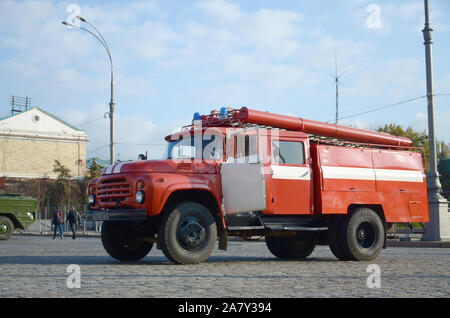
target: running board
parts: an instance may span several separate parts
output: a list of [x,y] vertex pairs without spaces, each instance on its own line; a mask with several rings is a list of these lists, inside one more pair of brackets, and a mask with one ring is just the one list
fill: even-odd
[[247,231],[251,230],[262,231],[290,231],[307,232],[328,231],[328,224],[323,220],[319,220],[309,217],[299,216],[283,216],[263,215],[262,213],[255,212],[243,213],[227,215],[226,217],[227,231]]
[[262,222],[266,228],[272,231],[312,231],[310,232],[319,231],[327,231],[328,229],[327,223],[322,220],[318,220],[311,218],[307,217],[285,216],[261,216],[260,218]]
[[281,231],[279,230],[288,231],[327,231],[328,229],[328,227],[311,227],[297,226],[287,225],[269,224],[265,227],[273,231]]

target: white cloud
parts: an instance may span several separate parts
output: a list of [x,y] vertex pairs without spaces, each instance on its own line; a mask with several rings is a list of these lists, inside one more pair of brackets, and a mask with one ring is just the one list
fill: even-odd
[[[355,80],[350,87],[343,87],[342,91],[346,94],[365,96],[373,96],[383,94],[393,100],[398,100],[399,96],[412,98],[423,95],[424,79],[420,73],[423,62],[416,59],[400,58],[393,58],[386,61],[381,61],[372,65],[365,65],[364,69],[361,65],[354,73]],[[417,92],[415,96],[410,96],[406,95],[411,91]]]
[[216,22],[227,25],[238,22],[245,16],[241,11],[239,4],[233,3],[229,1],[223,0],[210,0],[208,1],[203,1],[198,3],[197,5],[203,12],[206,15],[211,19]]
[[[312,18],[292,10],[259,8],[250,10],[233,0],[204,0],[187,5],[183,2],[166,4],[162,1],[135,1],[128,2],[89,2],[81,7],[81,14],[100,28],[111,47],[116,73],[116,96],[120,111],[117,117],[117,136],[130,143],[160,143],[164,134],[184,123],[164,125],[145,119],[147,103],[154,109],[165,109],[167,99],[173,104],[179,101],[184,108],[205,108],[209,105],[255,106],[265,108],[273,105],[282,108],[284,100],[293,104],[307,95],[316,95],[319,100],[327,89],[334,100],[332,80],[328,75],[334,71],[334,53],[337,49],[340,71],[348,71],[343,79],[342,93],[350,98],[367,96],[367,104],[381,104],[370,100],[387,97],[390,102],[420,94],[424,91],[423,60],[412,54],[407,57],[386,54],[384,59],[379,57],[372,41],[356,34],[335,32],[325,26],[316,30],[307,30]],[[18,84],[16,89],[30,95],[44,107],[48,101],[70,109],[61,111],[61,116],[76,126],[103,115],[107,110],[109,95],[109,67],[105,51],[93,37],[79,30],[69,30],[59,23],[67,18],[66,7],[71,2],[0,0],[0,49],[8,56],[0,61],[1,83],[5,86],[11,77]],[[381,3],[383,23],[412,31],[423,20],[422,1],[401,4]],[[109,139],[109,122],[105,119],[101,119],[86,127],[91,150],[107,144]],[[371,2],[358,0],[348,12],[355,13],[355,8],[360,9],[359,23],[365,28],[366,6]],[[443,69],[442,81],[436,81],[436,91],[446,92],[450,86],[450,78]],[[140,148],[120,148],[123,159],[128,153],[134,158]],[[444,21],[445,14],[437,12],[432,14],[437,22]],[[309,111],[325,111],[325,105]],[[365,122],[353,122],[365,127]],[[107,158],[107,148],[102,150]]]
[[150,59],[157,59],[165,56],[171,52],[171,48],[173,44],[178,42],[178,35],[168,27],[165,23],[158,21],[147,21],[140,25],[132,26],[121,30],[121,42],[127,46],[128,55],[132,54],[143,60]]
[[201,10],[209,23],[215,30],[209,33],[212,37],[215,44],[225,41],[225,43],[232,44],[240,48],[250,48],[256,51],[260,54],[263,52],[275,58],[282,58],[291,57],[299,51],[300,25],[303,20],[303,16],[298,13],[292,11],[284,10],[260,9],[252,13],[247,13],[242,10],[239,5],[230,1],[223,0],[199,1],[198,6]]
[[369,56],[374,53],[374,48],[369,43],[345,39],[336,39],[328,34],[316,36],[316,40],[302,45],[301,59],[306,62],[306,60],[308,65],[331,73],[335,68],[335,51],[337,56],[340,70],[350,72],[353,70],[354,65],[366,63]]
[[[446,143],[450,142],[450,109],[442,111],[435,112],[435,124],[436,138],[439,140],[444,140]],[[422,112],[418,112],[410,123],[410,126],[414,129],[418,131],[428,131],[428,115]]]
[[[177,122],[173,122],[162,125],[158,125],[147,119],[143,115],[138,113],[122,115],[116,113],[114,122],[115,124],[115,156],[122,160],[131,160],[136,159],[138,154],[144,153],[148,150],[151,158],[161,158],[164,149],[166,144],[164,137],[169,134],[177,128],[178,129],[185,123]],[[76,109],[68,109],[57,113],[56,115],[72,124],[79,129],[86,131],[89,140],[88,149],[88,158],[97,156],[102,159],[108,160],[109,156],[110,128],[110,123],[109,118],[105,118],[104,114],[109,110],[106,105],[97,104],[91,107],[87,112]]]

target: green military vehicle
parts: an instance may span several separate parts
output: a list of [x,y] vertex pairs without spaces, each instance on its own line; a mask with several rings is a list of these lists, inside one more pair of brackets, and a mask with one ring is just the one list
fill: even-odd
[[8,240],[12,235],[15,229],[25,229],[36,220],[38,203],[37,199],[14,194],[0,194],[0,240]]

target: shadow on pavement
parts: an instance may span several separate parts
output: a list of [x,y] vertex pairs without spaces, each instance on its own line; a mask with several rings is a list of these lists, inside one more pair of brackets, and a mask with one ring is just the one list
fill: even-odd
[[[66,265],[70,264],[87,265],[125,265],[129,266],[144,265],[170,265],[181,266],[171,262],[166,258],[162,256],[149,256],[137,262],[120,262],[107,255],[103,256],[62,256],[57,255],[53,256],[0,256],[0,265]],[[214,263],[229,264],[243,262],[264,262],[268,263],[293,262],[303,263],[312,262],[334,262],[338,260],[331,258],[308,258],[304,260],[288,261],[290,260],[283,260],[272,257],[252,257],[220,256],[211,256],[206,262],[200,264],[216,264]],[[197,265],[188,265],[192,267]]]

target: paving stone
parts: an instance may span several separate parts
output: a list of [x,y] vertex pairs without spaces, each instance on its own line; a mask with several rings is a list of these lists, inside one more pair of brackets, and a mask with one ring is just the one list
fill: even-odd
[[[450,273],[447,268],[450,263],[450,248],[389,248],[383,251],[377,259],[369,262],[341,262],[334,257],[327,246],[318,246],[310,257],[303,261],[286,261],[277,259],[268,251],[264,242],[247,242],[231,241],[227,252],[216,250],[206,262],[198,265],[176,265],[169,262],[160,251],[155,248],[142,261],[131,263],[118,263],[106,253],[99,238],[86,238],[54,240],[48,237],[28,236],[13,236],[10,240],[0,242],[0,297],[173,297],[177,298],[228,297],[285,297],[289,298],[308,297],[450,297]],[[81,289],[70,289],[66,285],[68,275],[66,271],[69,264],[78,264],[81,270]],[[381,288],[367,288],[367,278],[372,273],[366,270],[370,264],[377,264],[380,269]]]

